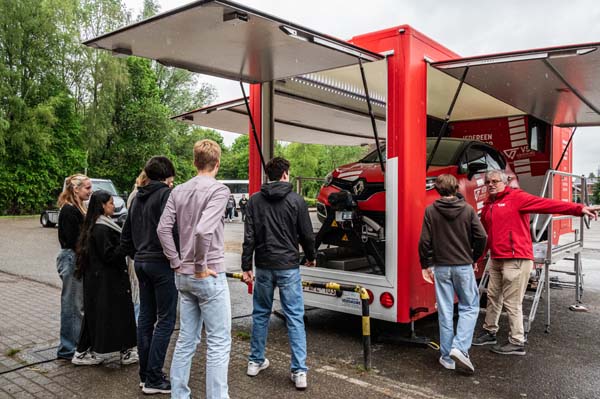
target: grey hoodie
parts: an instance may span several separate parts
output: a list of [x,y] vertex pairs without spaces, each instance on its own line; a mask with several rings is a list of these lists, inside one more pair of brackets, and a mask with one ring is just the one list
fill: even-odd
[[423,269],[434,265],[449,266],[472,264],[480,258],[484,251],[487,238],[485,231],[474,209],[462,199],[455,197],[451,199],[443,198],[437,200],[431,205],[426,208],[419,245],[419,257]]

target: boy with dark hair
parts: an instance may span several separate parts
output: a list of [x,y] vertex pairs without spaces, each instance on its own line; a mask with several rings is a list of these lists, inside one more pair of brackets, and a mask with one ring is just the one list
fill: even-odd
[[167,157],[161,156],[154,156],[145,164],[144,171],[149,180],[162,181],[175,176],[175,169],[172,162]]
[[[303,294],[299,269],[299,257],[298,244],[302,245],[307,259],[306,266],[315,266],[315,251],[313,230],[307,206],[303,198],[292,190],[292,186],[289,182],[289,161],[279,157],[267,162],[266,171],[269,181],[261,187],[261,191],[253,195],[247,203],[242,260],[243,278],[244,282],[249,283],[255,278],[253,301],[253,322],[251,342],[251,350],[247,370],[247,376],[254,376],[269,366],[269,361],[264,356],[269,320],[272,309],[274,289],[278,286],[283,313],[286,319],[291,351],[291,379],[297,389],[302,390],[307,387],[306,342],[303,317],[304,313]],[[252,270],[253,254],[255,266],[255,275]]]
[[[425,281],[435,284],[435,289],[438,312],[440,339],[440,364],[448,369],[458,369],[464,372],[473,373],[474,367],[468,355],[476,322],[479,312],[479,296],[473,268],[473,264],[482,256],[485,247],[487,236],[473,208],[462,199],[457,197],[458,182],[455,177],[449,174],[442,174],[436,178],[435,189],[442,197],[426,208],[419,245],[419,253]],[[454,334],[453,317],[455,292],[458,299],[459,316],[456,334]]]
[[167,158],[162,156],[154,156],[146,163],[144,170],[149,180],[148,184],[141,186],[132,202],[122,233],[121,242],[127,249],[128,254],[135,262],[135,271],[139,281],[140,299],[140,312],[138,320],[137,336],[140,371],[140,384],[145,394],[170,393],[170,382],[164,376],[163,367],[167,349],[176,320],[177,294],[173,272],[163,250],[156,231],[162,213],[171,192],[170,186],[175,175],[173,163]]

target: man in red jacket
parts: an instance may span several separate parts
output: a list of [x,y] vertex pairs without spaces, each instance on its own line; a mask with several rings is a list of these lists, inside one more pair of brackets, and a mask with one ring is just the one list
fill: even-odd
[[[485,345],[496,344],[492,349],[494,353],[512,355],[525,355],[525,339],[523,323],[522,302],[533,265],[533,252],[530,232],[529,213],[560,214],[579,216],[587,215],[596,219],[599,206],[589,207],[583,205],[538,197],[517,189],[507,187],[507,176],[503,171],[495,170],[487,172],[485,182],[488,188],[489,198],[482,211],[481,220],[488,235],[488,245],[492,262],[489,271],[486,317],[483,326],[484,332],[473,341],[473,345]],[[503,306],[508,314],[510,331],[507,344],[497,345],[496,334],[498,330],[498,321]]]

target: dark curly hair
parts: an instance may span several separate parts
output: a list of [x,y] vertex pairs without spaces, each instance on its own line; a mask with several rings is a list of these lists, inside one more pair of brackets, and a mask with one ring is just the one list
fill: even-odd
[[268,162],[265,167],[266,171],[269,181],[273,182],[275,181],[279,181],[285,172],[289,172],[290,162],[284,158],[280,157],[275,157]]

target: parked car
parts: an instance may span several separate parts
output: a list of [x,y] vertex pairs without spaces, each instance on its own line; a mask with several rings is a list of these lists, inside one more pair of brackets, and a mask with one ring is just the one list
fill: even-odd
[[[125,199],[126,195],[120,196],[117,191],[112,181],[108,179],[90,178],[92,185],[92,191],[104,190],[110,193],[113,197],[115,208],[114,213],[112,217],[116,223],[122,226],[127,218],[127,210]],[[58,223],[58,219],[59,209],[50,209],[42,212],[40,216],[40,222],[43,227],[55,227]],[[63,185],[63,191],[64,189],[64,183]]]
[[[323,244],[344,248],[344,252],[352,251],[366,253],[382,268],[384,264],[385,218],[386,210],[384,178],[376,149],[357,162],[341,166],[328,174],[317,198],[317,216],[323,224],[317,236],[317,249]],[[442,138],[432,160],[423,188],[427,191],[426,202],[431,203],[440,196],[433,190],[436,177],[441,174],[452,174],[458,179],[460,192],[468,203],[479,212],[487,198],[487,188],[484,183],[486,170],[501,169],[505,171],[511,180],[511,186],[518,187],[516,177],[504,157],[497,149],[480,141],[454,138]],[[429,156],[435,144],[436,138],[427,138],[427,156]],[[381,153],[386,157],[385,146]]]

